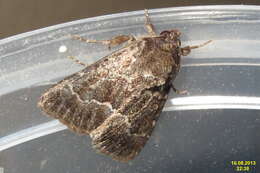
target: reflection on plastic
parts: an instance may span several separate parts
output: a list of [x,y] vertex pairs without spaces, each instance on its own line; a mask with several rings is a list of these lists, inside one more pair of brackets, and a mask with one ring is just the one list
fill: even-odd
[[184,97],[174,98],[170,100],[172,106],[169,107],[165,109],[165,111],[186,110],[210,109],[247,109],[260,110],[260,97],[232,96],[194,96],[190,97]]
[[[171,105],[163,110],[165,111],[191,110],[206,109],[247,109],[260,110],[260,97],[255,97],[223,96],[194,96],[190,97],[184,97],[174,98],[170,100]],[[0,138],[0,151],[4,150],[17,145],[43,136],[61,131],[67,128],[63,125],[57,120],[54,120],[49,122],[45,123],[29,128],[25,129],[13,134]]]
[[19,131],[10,135],[5,136],[1,138],[0,139],[0,151],[2,151],[9,148],[28,141],[50,134],[61,131],[67,128],[63,125],[57,120],[54,120],[46,123],[43,123],[39,125]]

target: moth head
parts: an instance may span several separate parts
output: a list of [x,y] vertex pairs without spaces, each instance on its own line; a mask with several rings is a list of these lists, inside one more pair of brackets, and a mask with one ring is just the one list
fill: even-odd
[[160,34],[160,36],[164,37],[167,41],[172,41],[177,42],[178,46],[180,46],[180,39],[179,41],[181,33],[179,30],[175,29],[172,30],[170,30],[162,31]]

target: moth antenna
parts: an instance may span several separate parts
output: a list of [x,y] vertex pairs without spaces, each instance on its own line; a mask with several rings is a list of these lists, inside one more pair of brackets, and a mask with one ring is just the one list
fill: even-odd
[[116,36],[110,39],[106,40],[92,40],[84,38],[78,35],[70,35],[72,39],[77,40],[88,43],[95,43],[102,44],[108,46],[109,51],[111,47],[116,46],[117,46],[128,41],[130,42],[135,40],[134,36],[130,35],[122,35]]
[[195,49],[200,48],[207,45],[208,44],[212,42],[212,40],[210,40],[201,44],[192,46],[188,46],[181,48],[181,55],[186,56],[190,53],[192,49]]
[[74,62],[83,66],[85,67],[89,66],[87,64],[77,59],[76,57],[72,56],[68,56],[68,58],[74,61]]
[[208,44],[212,42],[212,40],[209,40],[201,44],[192,46],[190,46],[189,45],[190,49],[194,49],[202,47],[207,45]]

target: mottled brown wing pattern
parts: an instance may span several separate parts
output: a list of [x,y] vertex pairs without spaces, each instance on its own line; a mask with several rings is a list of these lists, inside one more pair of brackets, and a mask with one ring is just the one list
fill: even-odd
[[58,119],[72,130],[79,133],[90,134],[93,140],[93,145],[99,152],[111,155],[114,159],[122,161],[128,161],[138,154],[148,139],[154,127],[156,121],[162,109],[168,94],[175,68],[175,63],[170,52],[162,52],[153,39],[143,38],[117,51],[73,75],[66,78],[48,90],[41,98],[39,102],[39,107],[50,116]]
[[134,158],[141,150],[150,136],[155,126],[155,124],[159,117],[161,111],[167,98],[168,89],[165,84],[164,86],[143,90],[136,98],[132,97],[128,104],[124,105],[119,111],[111,115],[103,124],[93,131],[90,135],[93,140],[93,146],[99,151],[104,154],[111,155],[113,159],[121,161],[128,161]]
[[[165,53],[165,59],[169,58],[170,64],[163,67],[157,66],[160,70],[146,67],[151,65],[151,63],[159,63],[152,58],[157,55],[157,51],[152,51],[147,57],[140,57],[140,49],[145,50],[148,44],[145,43],[148,41],[141,40],[106,57],[94,64],[71,76],[66,78],[51,88],[44,94],[42,96],[39,103],[40,108],[49,115],[58,119],[65,124],[71,129],[76,132],[83,133],[89,133],[103,123],[106,118],[126,105],[131,109],[131,103],[127,102],[133,98],[139,99],[139,93],[143,90],[159,86],[164,85],[172,69],[170,65],[172,59],[170,54]],[[144,68],[134,70],[138,65],[142,65]],[[134,50],[138,43],[139,49]],[[153,50],[158,48],[154,47]]]
[[[74,39],[89,43],[99,43],[111,46],[118,45],[127,41],[129,42],[125,47],[118,50],[80,71],[66,78],[51,88],[44,94],[42,95],[38,104],[42,110],[52,117],[58,119],[72,130],[78,133],[88,134],[91,136],[93,147],[103,154],[110,155],[113,159],[121,161],[128,161],[134,158],[141,150],[150,136],[153,130],[167,98],[170,88],[178,92],[172,84],[180,68],[181,55],[188,55],[192,49],[201,47],[211,42],[211,40],[200,45],[181,47],[180,37],[181,33],[177,30],[169,30],[163,31],[158,35],[155,34],[154,28],[149,19],[147,9],[145,12],[146,21],[145,25],[149,35],[148,37],[136,38],[130,35],[125,35],[117,36],[109,40],[89,40],[75,35]],[[83,64],[78,60],[74,59],[76,63]]]
[[[74,39],[89,43],[99,43],[108,45],[108,47],[118,45],[127,41],[130,42],[124,47],[103,58],[97,62],[70,76],[55,85],[42,95],[38,104],[41,109],[50,116],[58,119],[72,130],[78,133],[89,134],[91,135],[93,147],[103,154],[110,155],[113,159],[121,161],[128,161],[134,158],[141,150],[150,136],[154,128],[159,115],[162,110],[171,87],[177,92],[172,83],[180,69],[180,61],[181,55],[188,55],[192,49],[201,47],[211,42],[211,40],[200,45],[181,47],[180,37],[181,33],[177,29],[163,31],[158,35],[155,34],[154,28],[149,19],[147,10],[145,10],[145,16],[146,20],[145,25],[149,35],[148,37],[136,38],[130,35],[120,35],[108,40],[91,40],[83,38],[79,36],[73,36]],[[79,64],[85,64],[74,58],[70,58]]]

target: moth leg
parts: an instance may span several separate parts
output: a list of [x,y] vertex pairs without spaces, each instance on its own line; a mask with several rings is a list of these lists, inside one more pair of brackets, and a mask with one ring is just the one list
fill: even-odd
[[146,16],[145,25],[146,29],[150,36],[156,36],[156,33],[153,25],[150,20],[149,13],[148,15],[148,11],[149,10],[145,9],[145,18]]
[[85,67],[89,66],[87,64],[77,59],[76,57],[72,56],[68,56],[68,58],[74,61],[74,62],[83,66]]
[[72,38],[76,40],[82,41],[88,43],[99,43],[105,45],[107,45],[110,50],[111,46],[116,46],[128,41],[131,42],[135,40],[135,38],[131,35],[122,35],[116,36],[108,40],[94,40],[86,39],[78,35],[71,35]]
[[208,41],[201,44],[192,46],[188,46],[181,48],[181,55],[185,56],[189,54],[190,53],[192,49],[196,49],[204,46],[210,43],[211,42],[213,41],[211,40]]
[[188,94],[188,91],[186,90],[179,90],[175,88],[173,84],[171,84],[171,87],[174,92],[178,94],[184,95]]

